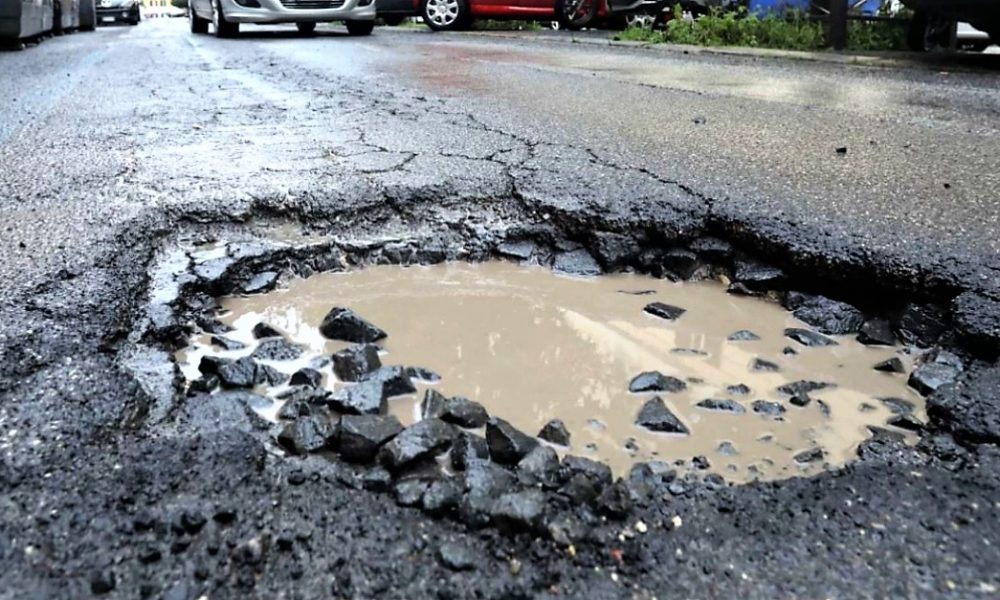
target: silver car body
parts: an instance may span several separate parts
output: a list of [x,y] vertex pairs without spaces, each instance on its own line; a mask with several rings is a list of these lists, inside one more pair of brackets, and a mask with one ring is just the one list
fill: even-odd
[[212,1],[221,2],[222,11],[227,21],[238,23],[272,24],[279,23],[324,22],[352,20],[374,20],[376,15],[375,0],[257,0],[259,7],[244,6],[233,0],[191,0],[191,6],[201,18],[211,19],[213,10]]

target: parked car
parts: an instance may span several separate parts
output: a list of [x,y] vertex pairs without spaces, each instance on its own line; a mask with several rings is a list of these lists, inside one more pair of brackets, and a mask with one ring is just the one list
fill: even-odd
[[123,22],[133,26],[137,25],[141,20],[140,4],[138,0],[97,0],[97,5],[96,9],[99,23],[108,23]]
[[209,24],[213,24],[216,37],[232,37],[238,34],[242,23],[267,24],[294,23],[300,32],[307,34],[314,32],[317,23],[343,21],[350,35],[368,35],[372,33],[376,16],[375,0],[190,0],[189,12],[191,33],[207,33]]
[[912,49],[922,51],[938,46],[947,45],[951,30],[957,21],[967,23],[973,28],[987,34],[993,43],[1000,43],[1000,3],[996,0],[902,0],[905,5],[914,11],[910,29],[909,44]]
[[392,26],[396,26],[402,23],[407,18],[418,16],[418,9],[413,0],[376,0],[376,12],[377,18],[381,19],[386,25]]
[[54,12],[53,0],[0,0],[0,42],[17,45],[17,47],[23,47],[20,40],[29,40],[37,37],[52,30],[53,26]]

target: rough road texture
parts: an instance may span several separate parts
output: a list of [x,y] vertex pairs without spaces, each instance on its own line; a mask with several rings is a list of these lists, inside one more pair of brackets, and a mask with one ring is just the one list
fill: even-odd
[[[107,590],[112,597],[572,597],[991,597],[1000,586],[1000,470],[994,414],[971,429],[941,423],[942,433],[928,433],[917,450],[880,440],[864,445],[861,462],[825,476],[765,485],[659,494],[623,523],[610,523],[574,545],[467,529],[354,487],[350,473],[320,458],[289,459],[266,452],[258,423],[237,403],[214,406],[161,406],[147,390],[171,379],[166,354],[140,354],[129,334],[147,306],[148,269],[161,242],[181,230],[210,238],[236,225],[293,219],[323,231],[364,230],[384,239],[406,239],[444,229],[461,232],[523,230],[555,220],[583,231],[593,224],[610,260],[623,230],[664,241],[711,232],[744,242],[820,288],[848,283],[857,296],[872,280],[894,290],[931,290],[938,301],[968,292],[960,307],[997,305],[996,176],[997,94],[989,76],[962,75],[950,86],[932,74],[856,71],[827,67],[810,72],[818,88],[880,89],[907,114],[877,114],[834,103],[832,117],[785,99],[687,89],[677,71],[657,84],[628,75],[592,77],[578,52],[567,46],[533,53],[514,43],[386,35],[364,42],[329,36],[307,41],[270,35],[233,42],[191,37],[174,21],[57,39],[23,53],[0,55],[0,225],[0,426],[0,597],[80,597]],[[626,85],[640,115],[667,114],[628,136],[592,102]],[[942,415],[981,416],[973,392],[996,407],[998,389],[972,381],[940,392]],[[744,67],[786,83],[803,75],[803,66],[699,57],[696,64],[716,73]],[[893,148],[886,154],[831,166],[834,131],[849,131],[850,147]],[[997,315],[960,313],[964,330],[988,339]],[[729,124],[700,139],[691,117]],[[538,97],[567,101],[558,115]],[[487,85],[481,71],[495,64],[498,75]],[[462,67],[436,68],[451,53]],[[415,49],[409,61],[385,55]]]

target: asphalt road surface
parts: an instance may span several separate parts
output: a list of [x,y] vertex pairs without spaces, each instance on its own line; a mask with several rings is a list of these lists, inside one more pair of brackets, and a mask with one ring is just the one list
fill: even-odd
[[[161,240],[183,228],[224,229],[280,218],[344,224],[340,215],[395,214],[381,234],[399,234],[436,209],[471,215],[508,199],[540,221],[557,214],[595,215],[640,227],[647,218],[652,236],[725,235],[776,255],[800,257],[799,269],[836,270],[917,296],[930,290],[968,293],[988,304],[1000,301],[1000,63],[931,61],[883,67],[615,47],[543,35],[505,36],[380,29],[371,38],[351,38],[336,28],[303,38],[291,28],[252,28],[232,41],[189,34],[185,19],[161,19],[53,39],[22,52],[0,54],[0,506],[0,597],[86,597],[98,590],[122,597],[469,597],[996,597],[1000,588],[1000,458],[993,433],[957,448],[949,436],[935,437],[921,450],[895,449],[828,476],[727,490],[725,501],[694,493],[652,503],[643,519],[673,525],[627,541],[625,558],[599,539],[566,544],[468,529],[343,484],[311,463],[316,476],[288,485],[290,467],[240,429],[185,429],[147,401],[127,369],[131,323],[140,317],[149,264]],[[471,565],[459,568],[438,556],[443,543],[465,548]]]

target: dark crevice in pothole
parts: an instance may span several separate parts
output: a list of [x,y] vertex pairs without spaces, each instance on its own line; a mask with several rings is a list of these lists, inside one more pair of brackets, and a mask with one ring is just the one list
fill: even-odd
[[[610,221],[591,211],[551,211],[522,200],[476,203],[476,215],[464,214],[462,203],[429,205],[421,202],[331,213],[320,218],[298,211],[314,244],[294,243],[278,248],[249,241],[234,242],[235,253],[197,275],[183,272],[176,300],[151,308],[132,339],[168,353],[180,348],[194,330],[212,326],[217,296],[270,289],[277,279],[376,264],[432,264],[448,260],[481,261],[490,259],[521,260],[583,274],[630,270],[678,280],[709,278],[729,280],[732,291],[788,302],[788,292],[814,292],[857,306],[869,321],[882,320],[910,343],[933,350],[927,355],[930,364],[940,352],[958,354],[960,363],[943,359],[942,380],[959,379],[932,392],[927,409],[932,420],[922,432],[921,454],[907,450],[891,432],[880,430],[857,450],[861,461],[904,461],[939,460],[952,464],[969,446],[1000,441],[996,418],[988,415],[991,397],[980,398],[975,391],[993,378],[991,337],[986,345],[967,343],[969,336],[957,333],[949,306],[957,290],[947,287],[933,288],[918,296],[901,273],[888,277],[878,265],[848,263],[790,251],[737,226],[710,221],[706,228],[680,232],[670,223],[644,222],[640,218]],[[655,501],[650,494],[724,493],[726,487],[718,478],[687,479],[639,468],[629,482],[614,485],[601,474],[582,475],[590,487],[588,515],[621,518],[638,505]],[[554,506],[555,515],[544,524],[499,512],[497,524],[527,528],[572,541],[576,528],[585,527],[564,496],[528,488],[506,510]],[[130,426],[170,426],[190,399],[184,398],[182,381],[175,369],[166,396],[151,394],[150,403],[165,402],[167,408],[135,410]],[[392,479],[375,469],[338,463],[332,467],[345,485],[388,492]],[[419,503],[433,483],[417,476],[412,484],[391,487],[404,504]],[[454,515],[476,526],[484,510]],[[248,409],[237,401],[228,404],[237,422]],[[266,438],[268,426],[252,420],[248,425]],[[285,217],[286,211],[270,208],[258,216]],[[505,479],[500,470],[483,477]],[[564,516],[571,525],[553,525]]]

